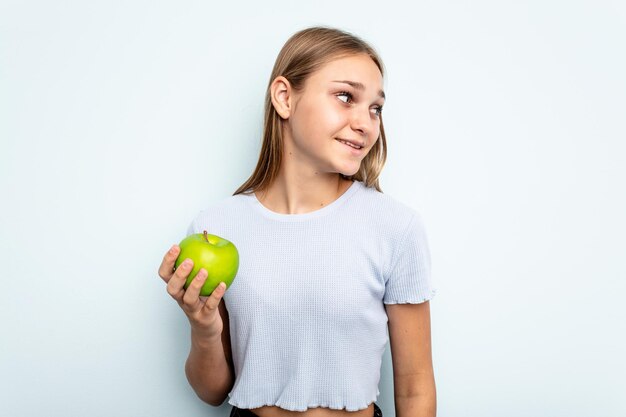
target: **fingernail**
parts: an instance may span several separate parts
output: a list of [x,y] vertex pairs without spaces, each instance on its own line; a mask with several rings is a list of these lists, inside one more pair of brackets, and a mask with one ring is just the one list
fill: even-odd
[[223,290],[226,288],[226,284],[222,282],[219,284],[220,289]]
[[191,263],[191,261],[187,259],[188,260],[186,260],[183,262],[183,266],[186,268],[190,267]]

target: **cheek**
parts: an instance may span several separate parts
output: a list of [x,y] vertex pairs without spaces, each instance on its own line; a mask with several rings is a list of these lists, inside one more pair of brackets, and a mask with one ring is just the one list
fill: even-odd
[[334,136],[339,134],[349,123],[347,113],[328,105],[323,110],[319,112],[319,117],[316,123],[319,130],[323,130],[326,135]]
[[338,132],[344,127],[347,122],[341,112],[333,108],[331,104],[327,103],[326,104],[310,105],[301,106],[298,110],[297,128],[293,131],[303,137],[309,137],[314,139],[334,136]]
[[381,127],[377,126],[372,130],[371,137],[369,138],[372,142],[372,143],[370,148],[373,148],[380,139],[380,128]]
[[372,122],[370,132],[370,139],[375,139],[379,136],[380,132],[380,120],[375,118],[376,117],[372,117]]
[[368,136],[369,141],[375,143],[379,140],[380,136],[380,129],[374,127]]

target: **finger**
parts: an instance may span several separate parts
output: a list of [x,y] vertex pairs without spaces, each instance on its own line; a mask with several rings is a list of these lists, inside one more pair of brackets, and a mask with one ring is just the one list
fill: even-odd
[[173,245],[164,256],[161,264],[158,270],[159,276],[167,283],[171,278],[174,272],[174,265],[180,251],[179,245]]
[[226,284],[222,281],[215,289],[208,298],[205,303],[204,306],[205,309],[213,310],[217,308],[220,302],[226,291]]
[[190,312],[196,312],[202,307],[202,303],[200,299],[200,292],[203,285],[206,281],[208,275],[207,271],[203,268],[201,268],[191,282],[187,289],[185,290],[182,301],[185,309]]
[[178,301],[180,302],[182,301],[182,297],[185,291],[184,288],[187,278],[193,268],[193,261],[187,257],[179,266],[176,270],[167,284],[167,290],[170,295]]

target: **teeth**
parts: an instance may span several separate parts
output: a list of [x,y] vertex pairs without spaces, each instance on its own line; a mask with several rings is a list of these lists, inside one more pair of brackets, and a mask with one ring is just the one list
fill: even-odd
[[363,147],[355,145],[349,142],[341,140],[339,140],[340,142],[352,147],[356,149],[360,149]]

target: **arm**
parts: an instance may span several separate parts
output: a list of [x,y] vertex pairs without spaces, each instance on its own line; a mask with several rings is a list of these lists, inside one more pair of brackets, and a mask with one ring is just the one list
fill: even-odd
[[227,287],[220,285],[214,290],[209,297],[200,297],[200,290],[207,277],[207,271],[202,267],[185,291],[184,285],[193,267],[193,262],[188,259],[174,270],[174,265],[180,251],[179,245],[174,245],[165,255],[159,269],[159,275],[167,284],[167,292],[175,299],[186,315],[190,323],[191,329],[191,349],[185,367],[186,376],[190,384],[198,396],[204,401],[215,406],[221,405],[234,384],[234,370],[231,351],[228,313],[222,300]]
[[436,417],[436,391],[432,361],[430,319],[430,310],[429,301],[418,304],[386,304],[385,306],[389,320],[388,322],[394,379],[394,393],[396,417]]
[[228,313],[222,301],[218,307],[224,325],[221,338],[205,338],[198,334],[192,329],[191,336],[191,349],[185,365],[185,371],[187,379],[199,398],[211,405],[218,406],[223,403],[234,384],[234,369],[231,350]]

